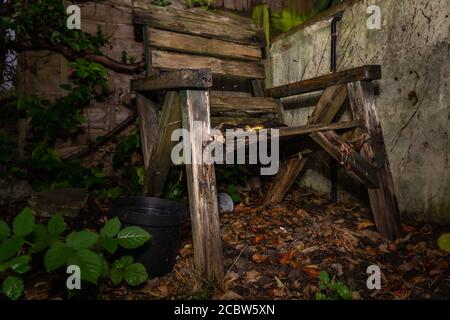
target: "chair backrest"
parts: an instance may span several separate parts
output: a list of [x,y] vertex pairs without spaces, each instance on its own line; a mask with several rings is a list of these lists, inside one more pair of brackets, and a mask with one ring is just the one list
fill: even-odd
[[134,24],[144,25],[144,41],[146,48],[147,71],[163,70],[209,68],[214,75],[236,77],[250,79],[261,79],[265,78],[264,66],[262,62],[262,49],[265,45],[263,33],[252,22],[250,18],[242,17],[225,12],[196,9],[179,9],[171,7],[162,7],[150,4],[147,9],[134,9]]

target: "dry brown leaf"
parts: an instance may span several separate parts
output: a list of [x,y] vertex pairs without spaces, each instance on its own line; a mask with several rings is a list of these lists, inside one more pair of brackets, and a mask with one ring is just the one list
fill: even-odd
[[251,260],[256,263],[258,263],[258,264],[263,262],[269,258],[268,256],[256,253],[251,256]]
[[243,298],[242,296],[231,290],[227,290],[224,294],[220,296],[219,300],[242,300]]
[[375,225],[372,221],[366,220],[364,221],[363,221],[359,223],[358,222],[357,228],[358,230],[362,230],[370,227],[375,226]]
[[257,282],[260,278],[260,274],[259,272],[255,270],[251,270],[251,271],[246,272],[245,277],[246,282],[248,283],[252,283]]
[[287,265],[291,263],[294,256],[294,250],[289,250],[289,251],[281,255],[281,256],[279,260],[280,264],[285,265]]

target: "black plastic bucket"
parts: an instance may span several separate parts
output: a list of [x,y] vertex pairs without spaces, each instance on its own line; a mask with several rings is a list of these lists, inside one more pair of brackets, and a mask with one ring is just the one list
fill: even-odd
[[170,272],[174,266],[177,252],[180,245],[182,225],[185,223],[188,212],[188,208],[184,205],[179,203],[163,199],[144,197],[130,197],[113,200],[111,203],[110,210],[111,215],[120,219],[124,226],[138,226],[144,229],[150,233],[152,237],[150,242],[141,247],[134,250],[127,250],[128,253],[134,256],[136,261],[141,262],[146,268],[151,277],[160,277]]

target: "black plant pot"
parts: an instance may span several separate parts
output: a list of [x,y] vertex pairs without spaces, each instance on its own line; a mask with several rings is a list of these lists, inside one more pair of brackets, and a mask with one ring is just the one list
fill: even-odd
[[184,205],[179,203],[163,199],[144,197],[130,197],[113,200],[110,206],[110,212],[113,217],[118,217],[124,226],[138,226],[149,232],[151,236],[151,240],[143,246],[134,250],[127,250],[127,253],[133,255],[136,261],[141,263],[146,267],[148,274],[152,277],[160,277],[170,272],[174,266],[177,252],[180,245],[182,225],[185,223],[188,212],[188,208]]

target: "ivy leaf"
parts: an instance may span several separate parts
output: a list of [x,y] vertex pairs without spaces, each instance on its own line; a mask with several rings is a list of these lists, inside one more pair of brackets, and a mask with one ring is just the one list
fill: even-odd
[[0,221],[0,242],[9,237],[8,236],[10,235],[11,231],[8,225],[5,221],[1,220]]
[[133,263],[126,268],[124,272],[124,279],[126,283],[132,286],[136,286],[141,284],[147,280],[148,276],[147,272],[145,268],[142,264],[138,263]]
[[103,237],[113,238],[114,237],[119,233],[121,227],[121,223],[117,216],[114,218],[106,222],[102,229],[100,231],[100,235]]
[[107,237],[100,237],[100,243],[105,250],[111,254],[113,254],[117,251],[118,247],[119,244],[117,239],[115,239]]
[[132,226],[124,229],[118,233],[117,238],[120,245],[124,248],[129,249],[133,249],[137,248],[141,246],[151,238],[150,234],[146,231],[139,227]]
[[67,245],[72,248],[76,250],[88,249],[96,243],[98,239],[98,234],[94,232],[85,230],[86,231],[74,232],[73,232],[67,236],[66,241]]
[[24,237],[28,235],[33,231],[35,223],[35,218],[30,208],[25,208],[17,215],[13,222],[13,231],[16,236]]
[[31,269],[31,267],[30,263],[32,259],[31,256],[27,255],[23,255],[15,258],[11,260],[7,263],[13,271],[14,271],[19,274],[23,274]]
[[23,292],[24,288],[24,284],[22,279],[18,277],[13,276],[9,276],[4,280],[2,290],[5,295],[12,300],[16,300],[19,299]]
[[440,249],[448,253],[450,253],[450,234],[444,234],[439,238],[437,243]]
[[24,238],[20,237],[13,237],[15,238],[8,239],[4,241],[4,242],[0,244],[0,263],[8,260],[14,256],[21,248],[25,241]]
[[102,259],[99,255],[92,251],[87,249],[83,249],[74,253],[68,260],[67,265],[76,265],[80,267],[81,273],[81,279],[88,282],[95,284],[100,276],[102,272]]
[[47,226],[49,234],[53,237],[56,237],[60,235],[65,231],[66,225],[66,224],[62,215],[58,214],[51,216]]
[[102,258],[102,267],[100,277],[103,278],[107,278],[109,276],[110,272],[110,270],[108,262],[103,256]]
[[44,257],[44,263],[47,273],[53,271],[65,265],[70,256],[73,254],[73,250],[61,242],[55,242],[50,248],[47,252]]
[[114,268],[111,271],[111,279],[112,283],[116,286],[122,282],[124,274],[124,272],[122,269]]

